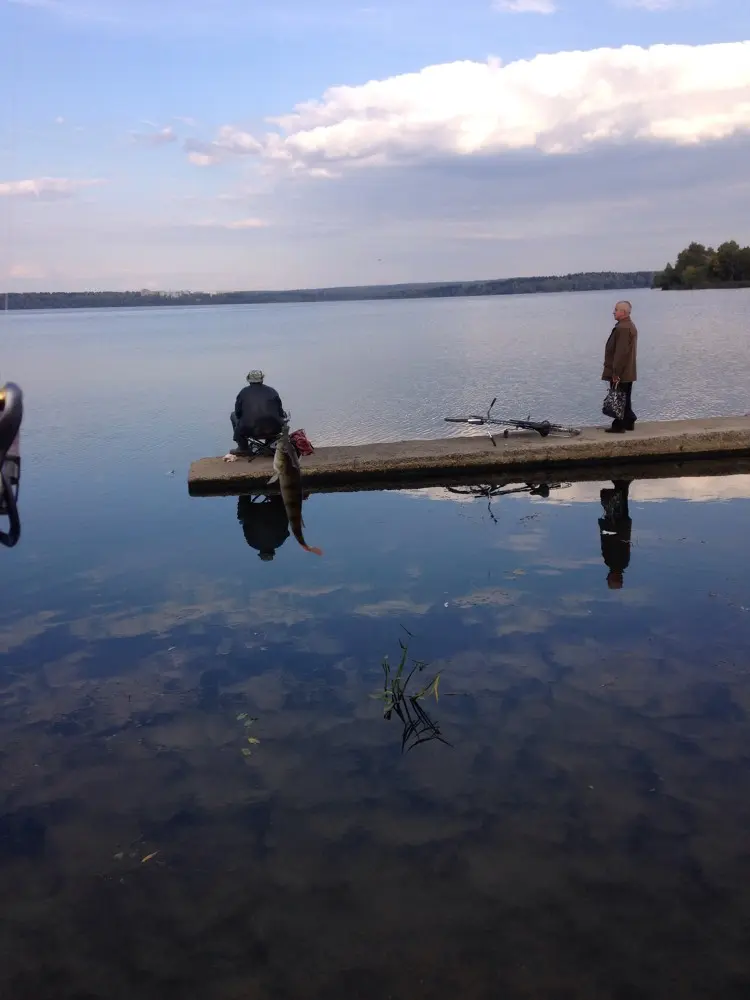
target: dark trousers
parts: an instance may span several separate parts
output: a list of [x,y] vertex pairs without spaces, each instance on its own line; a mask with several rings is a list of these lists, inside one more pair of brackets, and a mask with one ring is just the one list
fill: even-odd
[[626,382],[620,381],[619,388],[625,395],[625,410],[624,417],[622,421],[614,419],[612,425],[613,429],[632,430],[637,419],[637,417],[632,408],[632,398],[633,382]]
[[244,428],[242,428],[235,413],[231,412],[230,416],[233,432],[233,439],[239,449],[246,451],[249,449],[248,435]]
[[247,452],[251,450],[250,439],[263,442],[268,446],[278,435],[281,429],[281,425],[278,421],[278,426],[274,426],[275,422],[272,420],[263,422],[264,426],[251,431],[239,421],[233,410],[230,415],[233,432],[233,439],[239,450]]

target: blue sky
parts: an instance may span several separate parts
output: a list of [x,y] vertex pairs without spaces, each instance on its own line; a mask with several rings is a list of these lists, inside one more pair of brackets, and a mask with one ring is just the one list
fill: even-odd
[[276,4],[232,0],[0,0],[0,90],[5,104],[0,119],[0,288],[234,288],[280,287],[502,276],[587,269],[663,266],[689,239],[750,241],[750,146],[750,41],[750,4],[745,0],[467,0],[460,5],[439,0],[278,0]]

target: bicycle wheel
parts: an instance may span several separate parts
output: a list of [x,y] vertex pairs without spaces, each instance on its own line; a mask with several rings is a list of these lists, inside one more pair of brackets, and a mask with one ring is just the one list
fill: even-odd
[[557,434],[561,434],[569,436],[578,436],[581,432],[580,428],[560,426],[560,425],[550,424],[548,431]]

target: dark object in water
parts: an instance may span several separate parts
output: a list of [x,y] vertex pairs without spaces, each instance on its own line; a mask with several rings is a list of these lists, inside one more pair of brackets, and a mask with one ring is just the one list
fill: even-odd
[[20,387],[13,383],[8,383],[0,388],[0,465],[14,442],[20,429],[23,413],[23,395]]
[[0,531],[0,544],[13,548],[20,538],[20,521],[17,505],[20,477],[20,464],[19,433],[23,415],[23,395],[21,390],[15,383],[8,383],[0,389],[0,514],[9,517],[9,532]]
[[241,523],[245,540],[250,547],[256,550],[262,561],[272,561],[276,552],[289,536],[289,527],[287,515],[282,498],[278,496],[261,496],[243,495],[238,498],[237,519]]

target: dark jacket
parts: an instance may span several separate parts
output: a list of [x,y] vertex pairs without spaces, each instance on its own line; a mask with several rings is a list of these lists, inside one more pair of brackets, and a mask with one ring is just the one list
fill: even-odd
[[235,404],[235,412],[240,428],[252,435],[262,436],[266,432],[271,435],[279,432],[284,416],[282,402],[278,393],[272,387],[260,383],[247,385],[239,392]]
[[635,382],[637,378],[637,349],[638,331],[631,319],[627,318],[619,321],[610,334],[606,345],[602,380],[610,381],[616,377],[625,382]]
[[599,519],[601,550],[604,562],[612,572],[623,572],[629,565],[632,528],[628,500],[629,483],[614,483],[615,489],[601,489],[600,494],[601,503],[604,510],[604,516]]

